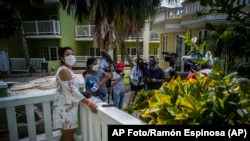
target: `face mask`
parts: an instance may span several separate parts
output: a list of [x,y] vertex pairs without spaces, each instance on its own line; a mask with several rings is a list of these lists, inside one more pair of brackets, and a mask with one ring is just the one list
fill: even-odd
[[95,65],[91,68],[95,71],[97,71],[99,69],[99,65],[97,64],[98,65]]
[[75,56],[73,55],[68,55],[70,56],[66,56],[65,59],[65,63],[70,66],[73,66],[75,64],[76,60]]

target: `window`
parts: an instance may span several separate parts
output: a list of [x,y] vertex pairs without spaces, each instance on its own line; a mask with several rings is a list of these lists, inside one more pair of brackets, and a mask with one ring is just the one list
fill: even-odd
[[59,56],[58,55],[58,47],[44,47],[43,52],[43,56],[45,57],[46,61],[58,60]]
[[200,43],[204,40],[206,40],[207,36],[207,31],[205,30],[201,30],[200,32],[199,30],[198,37],[198,43]]
[[167,36],[165,34],[162,38],[162,52],[166,52],[167,48]]
[[[198,34],[198,43],[197,41],[198,46],[205,40],[207,39],[207,31],[205,30],[200,30]],[[203,50],[203,52],[206,52],[206,45]]]
[[178,57],[176,59],[175,64],[175,68],[177,71],[181,71],[181,58],[184,53],[186,55],[190,48],[186,47],[184,44],[184,38],[183,38],[178,35],[176,35],[175,45],[175,49],[173,53],[177,53]]
[[100,48],[96,48],[92,47],[90,49],[90,56],[101,56],[100,53]]
[[[176,41],[175,52],[173,53],[176,53],[180,55],[182,54],[182,51],[183,39],[182,37],[179,37],[179,35],[176,35]],[[185,51],[185,53],[186,53],[186,52]]]
[[158,48],[153,48],[153,52],[154,56],[157,56],[158,54]]
[[129,47],[131,48],[127,48],[127,51],[129,55],[136,55],[136,48],[134,47]]

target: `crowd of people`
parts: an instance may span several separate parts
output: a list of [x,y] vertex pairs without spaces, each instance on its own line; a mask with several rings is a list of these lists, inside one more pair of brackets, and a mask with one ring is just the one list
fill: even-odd
[[[106,103],[110,104],[110,99],[112,99],[113,106],[117,107],[119,109],[123,109],[125,91],[124,76],[124,62],[122,61],[115,63],[105,51],[101,52],[102,57],[99,63],[97,58],[93,57],[89,57],[86,62],[86,70],[82,74],[85,81],[86,86],[84,90],[80,90],[79,85],[80,80],[76,76],[71,67],[75,64],[76,60],[73,49],[70,47],[62,47],[59,51],[60,62],[61,64],[56,73],[57,93],[53,102],[53,128],[56,129],[60,128],[62,132],[62,137],[61,135],[60,141],[74,141],[73,137],[75,130],[78,126],[77,111],[78,113],[78,106],[80,102],[85,103],[90,109],[94,113],[98,112],[96,104],[89,99],[89,97],[95,97]],[[154,57],[150,57],[149,62],[145,63],[143,59],[141,58],[136,59],[136,65],[132,69],[129,74],[130,86],[130,93],[129,97],[128,104],[132,103],[136,96],[137,92],[143,89],[150,90],[159,89],[163,83],[163,82],[168,81],[174,76],[176,75],[174,68],[166,70],[164,70],[158,65],[157,61]]]

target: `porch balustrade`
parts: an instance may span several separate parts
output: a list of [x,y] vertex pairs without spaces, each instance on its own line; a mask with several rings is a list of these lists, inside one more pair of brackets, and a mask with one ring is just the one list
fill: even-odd
[[43,21],[24,21],[22,22],[24,30],[24,34],[29,35],[60,35],[60,23],[59,21],[51,20],[47,20]]
[[[86,66],[86,62],[88,57],[93,57],[91,56],[76,56],[76,62],[73,66],[73,68],[85,68]],[[138,56],[135,55],[130,55],[130,57],[132,60]],[[155,58],[159,58],[159,55],[155,55],[151,54],[148,56],[154,56]],[[118,62],[119,61],[121,60],[121,55],[117,55]],[[125,61],[124,63],[125,65],[129,65],[128,61],[127,61],[125,57]],[[101,56],[94,56],[99,60],[100,60]],[[143,58],[143,55],[140,55],[141,58]],[[149,60],[144,60],[147,61]]]
[[[94,29],[95,25],[77,25],[75,26],[76,40],[80,40],[80,38],[91,40],[93,40],[94,34]],[[150,34],[150,39],[148,40],[153,41],[159,41],[159,37],[157,33],[153,32],[151,33]],[[136,37],[132,37],[130,36],[125,39],[127,40],[136,40]],[[143,39],[143,36],[142,31],[139,35],[139,39]]]
[[[163,6],[167,7],[169,7],[157,13],[154,20],[154,23],[161,22],[167,20],[173,19],[180,18],[183,16],[188,15],[194,15],[198,11],[208,12],[211,8],[208,6],[205,7],[201,6],[199,1],[195,2],[188,2],[184,0],[184,3],[183,0],[181,0],[174,3],[167,3],[163,1]],[[248,0],[236,0],[234,4],[237,6],[237,5],[241,4],[245,4],[246,6],[250,6],[250,1]]]
[[[23,96],[13,96],[0,98],[0,109],[4,108],[6,111],[10,141],[55,141],[59,140],[61,134],[59,130],[53,130],[52,125],[52,115],[51,102],[55,96],[55,91],[48,91],[41,94],[31,94]],[[79,118],[79,126],[80,130],[75,136],[76,141],[108,141],[108,125],[116,124],[117,125],[132,125],[130,124],[139,125],[145,125],[146,123],[133,116],[128,114],[125,112],[114,107],[102,107],[102,105],[107,103],[99,102],[92,98],[91,100],[98,105],[98,113],[96,114],[92,113],[90,109],[84,104],[80,104],[79,109],[80,107]],[[22,105],[25,107],[25,111],[27,119],[27,128],[28,136],[24,138],[19,138],[17,118],[16,117],[16,107]],[[37,131],[37,127],[34,114],[35,104],[40,104],[42,105],[44,128],[44,133],[38,134]]]
[[[25,58],[9,58],[10,62],[10,65],[11,71],[26,72],[28,72],[29,71],[27,67],[26,68],[26,63]],[[34,69],[38,72],[42,72],[43,71],[42,68],[42,63],[45,63],[45,58],[30,58]]]

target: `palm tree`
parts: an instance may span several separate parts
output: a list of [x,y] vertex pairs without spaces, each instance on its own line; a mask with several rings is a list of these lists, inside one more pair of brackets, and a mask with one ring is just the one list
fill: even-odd
[[[23,27],[19,10],[20,7],[25,4],[30,4],[30,0],[22,0],[24,1],[16,0],[0,0],[1,12],[0,10],[1,20],[0,25],[1,23],[1,28],[6,29],[4,30],[8,32],[7,34],[6,32],[0,33],[0,37],[8,37],[13,36],[16,32],[17,30],[18,36],[20,39],[21,44],[24,56],[26,63],[26,67],[28,68],[29,72],[33,72],[35,71],[32,64],[29,53],[28,47],[24,33]],[[43,0],[37,0],[34,2],[39,3],[43,3]],[[6,14],[7,13],[8,17],[2,15]]]
[[94,46],[107,51],[111,50],[116,48],[117,43],[121,43],[123,47],[122,46],[122,51],[125,51],[124,53],[128,55],[124,46],[125,38],[131,35],[138,35],[146,19],[154,15],[157,9],[160,5],[160,0],[142,0],[144,1],[134,0],[92,0],[87,1],[79,0],[60,0],[62,7],[68,11],[69,14],[74,9],[76,19],[80,22],[85,17],[94,17],[95,25],[95,31]]

